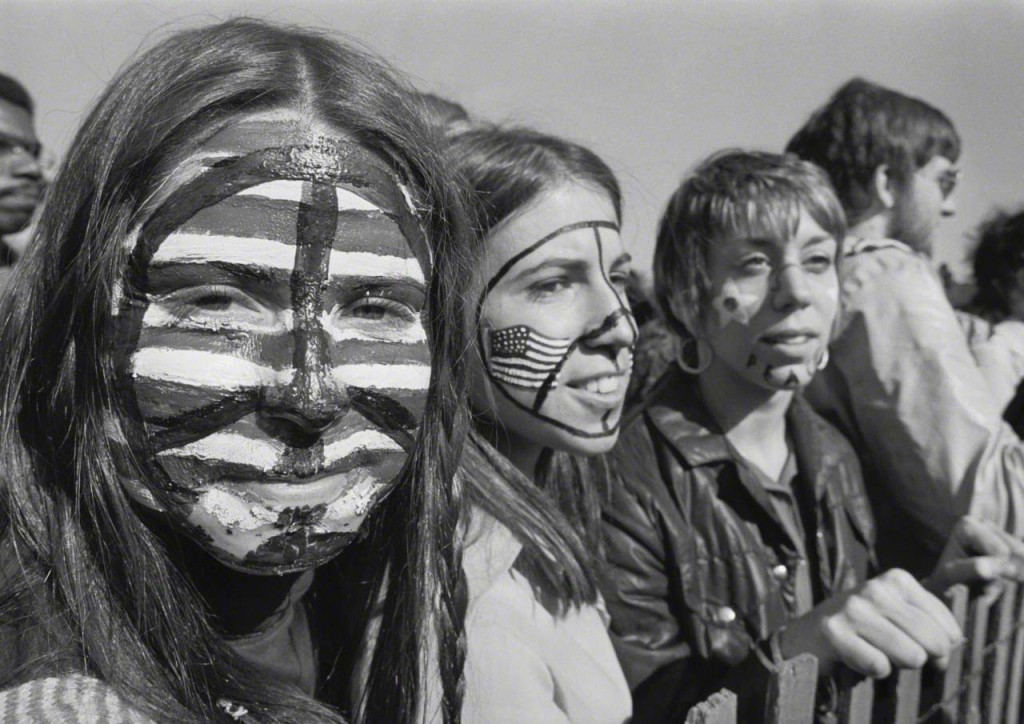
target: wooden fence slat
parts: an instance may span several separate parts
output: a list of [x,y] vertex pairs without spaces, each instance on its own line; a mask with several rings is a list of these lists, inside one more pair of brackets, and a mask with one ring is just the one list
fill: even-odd
[[1018,627],[1013,637],[1012,652],[1010,659],[1009,674],[1007,685],[1008,690],[1005,717],[1005,722],[1019,722],[1022,688],[1024,684],[1024,626],[1020,625],[1024,616],[1024,589],[1021,589],[1015,610],[1014,621]]
[[872,724],[872,710],[874,699],[874,680],[870,678],[864,678],[848,669],[842,669],[837,678],[840,690],[839,701],[838,721],[844,724]]
[[[942,679],[941,695],[940,701],[944,702],[943,707],[945,720],[952,722],[958,721],[960,703],[958,694],[963,669],[964,647],[960,646],[951,653],[949,662]],[[966,631],[968,603],[968,592],[966,586],[958,585],[951,588],[945,595],[945,599],[950,608],[953,615],[962,630]]]
[[898,672],[895,690],[894,715],[893,720],[894,724],[916,724],[920,707],[922,669],[905,669]]
[[802,654],[780,664],[770,683],[765,724],[789,724],[795,722],[808,722],[813,721],[817,684],[818,660],[810,654]]
[[1015,621],[1018,587],[1014,583],[1006,582],[997,606],[995,633],[997,643],[992,656],[992,665],[988,667],[986,693],[984,705],[984,713],[989,724],[1002,724],[1003,708],[1009,671],[1010,639]]
[[684,724],[737,724],[737,701],[736,696],[733,692],[723,689],[689,710]]
[[968,637],[965,672],[967,684],[963,702],[963,721],[967,724],[979,724],[981,720],[981,704],[983,679],[985,668],[985,651],[991,602],[985,599],[976,599],[969,604],[968,621],[966,633]]

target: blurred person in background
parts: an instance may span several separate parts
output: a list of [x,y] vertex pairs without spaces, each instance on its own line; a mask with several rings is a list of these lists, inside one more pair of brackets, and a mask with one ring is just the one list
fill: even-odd
[[882,567],[901,566],[920,576],[931,569],[958,518],[968,513],[994,521],[1017,535],[1024,530],[1024,447],[1002,419],[1002,410],[972,354],[969,341],[989,326],[983,320],[954,312],[931,260],[935,230],[943,219],[953,215],[961,140],[951,120],[927,102],[858,78],[843,84],[791,139],[786,150],[825,169],[847,214],[849,229],[840,266],[841,312],[830,348],[831,362],[808,388],[808,398],[851,439],[865,467],[867,486],[877,520]]
[[23,85],[10,76],[0,73],[0,286],[4,283],[12,265],[23,249],[26,240],[18,233],[27,228],[45,190],[45,181],[40,160],[41,146],[34,129],[34,107],[31,97]]

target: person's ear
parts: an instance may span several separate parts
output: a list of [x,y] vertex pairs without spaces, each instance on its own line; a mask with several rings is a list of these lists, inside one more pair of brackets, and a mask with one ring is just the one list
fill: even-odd
[[895,187],[895,182],[890,173],[889,167],[885,164],[881,164],[873,171],[870,189],[874,202],[878,204],[885,209],[891,209],[895,204],[897,191]]

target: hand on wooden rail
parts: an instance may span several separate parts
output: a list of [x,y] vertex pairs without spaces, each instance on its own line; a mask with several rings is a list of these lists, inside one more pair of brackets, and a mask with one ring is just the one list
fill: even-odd
[[945,604],[922,586],[912,575],[900,569],[892,569],[868,581],[857,588],[828,599],[803,616],[788,623],[777,636],[780,653],[788,659],[802,653],[811,653],[819,660],[819,674],[828,674],[837,663],[843,663],[858,673],[875,678],[885,678],[895,668],[919,668],[929,661],[944,669],[952,649],[963,642],[961,629]]
[[989,522],[965,517],[959,520],[933,573],[922,581],[927,589],[939,595],[958,583],[962,583],[972,586],[983,586],[983,596],[994,600],[1001,591],[1000,580],[1024,581],[1024,543]]

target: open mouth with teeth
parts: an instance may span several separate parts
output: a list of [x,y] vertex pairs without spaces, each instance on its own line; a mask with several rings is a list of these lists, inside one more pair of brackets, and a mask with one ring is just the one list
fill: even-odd
[[601,395],[611,395],[616,394],[621,390],[623,376],[620,374],[610,374],[591,377],[574,381],[567,383],[567,386],[574,389]]

